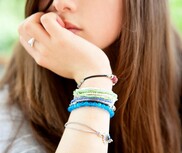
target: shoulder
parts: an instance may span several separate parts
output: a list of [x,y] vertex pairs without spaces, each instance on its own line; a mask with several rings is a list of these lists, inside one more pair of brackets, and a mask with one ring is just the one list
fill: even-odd
[[8,90],[6,86],[4,89],[0,90],[0,137],[0,149],[2,152],[9,148],[8,153],[44,153],[45,151],[43,147],[37,142],[33,135],[29,124],[25,119],[21,111],[18,106],[14,105],[10,106],[9,107],[7,103],[8,97]]

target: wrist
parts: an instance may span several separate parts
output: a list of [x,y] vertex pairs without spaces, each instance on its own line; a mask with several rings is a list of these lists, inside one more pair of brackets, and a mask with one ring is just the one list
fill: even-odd
[[105,64],[104,63],[103,61],[100,65],[94,66],[96,65],[92,66],[94,65],[89,65],[89,67],[85,68],[83,69],[85,70],[81,70],[77,71],[78,72],[74,75],[73,79],[77,82],[75,83],[79,84],[81,80],[90,76],[99,75],[108,75],[112,74],[112,70],[111,69],[110,64],[109,62]]
[[[94,87],[111,89],[112,87],[112,83],[111,79],[108,78],[110,77],[91,77],[91,78],[87,80],[83,80],[86,78],[91,76],[100,75],[108,75],[112,74],[112,72],[109,59],[108,58],[103,52],[104,51],[99,52],[97,60],[96,60],[95,56],[93,57],[91,56],[90,58],[84,65],[80,66],[80,69],[74,72],[76,73],[73,76],[73,78],[79,86],[80,83],[82,87]],[[82,85],[82,81],[84,81],[84,85]],[[89,62],[90,61],[92,62]]]

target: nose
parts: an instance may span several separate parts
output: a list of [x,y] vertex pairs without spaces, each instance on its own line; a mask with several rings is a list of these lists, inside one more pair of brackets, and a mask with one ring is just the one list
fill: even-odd
[[58,13],[71,12],[72,12],[76,11],[76,7],[77,9],[75,2],[75,0],[54,0],[52,6],[53,4],[53,6]]

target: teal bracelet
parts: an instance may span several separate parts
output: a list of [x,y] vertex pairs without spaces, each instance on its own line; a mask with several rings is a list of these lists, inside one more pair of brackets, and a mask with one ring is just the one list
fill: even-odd
[[114,116],[114,112],[112,108],[104,104],[96,102],[81,102],[74,104],[68,107],[68,111],[71,112],[76,109],[83,107],[95,107],[100,108],[107,111],[110,115],[110,119],[111,118]]

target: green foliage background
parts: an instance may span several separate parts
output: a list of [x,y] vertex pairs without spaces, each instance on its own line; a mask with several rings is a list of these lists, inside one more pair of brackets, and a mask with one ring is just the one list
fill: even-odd
[[24,10],[25,0],[0,0],[0,56],[3,57],[8,56],[11,54],[14,44],[17,40],[18,38],[18,34],[17,30],[18,26],[23,19],[24,17]]
[[[17,29],[19,24],[23,21],[24,15],[24,10],[25,0],[0,0],[0,56],[3,57],[10,56],[12,52],[12,49],[14,45],[18,38],[18,34]],[[171,17],[175,26],[178,28],[182,35],[182,0],[169,0],[170,4],[171,13]]]
[[171,14],[172,21],[174,22],[174,26],[175,24],[176,26],[179,30],[182,35],[182,0],[170,0],[170,4]]

